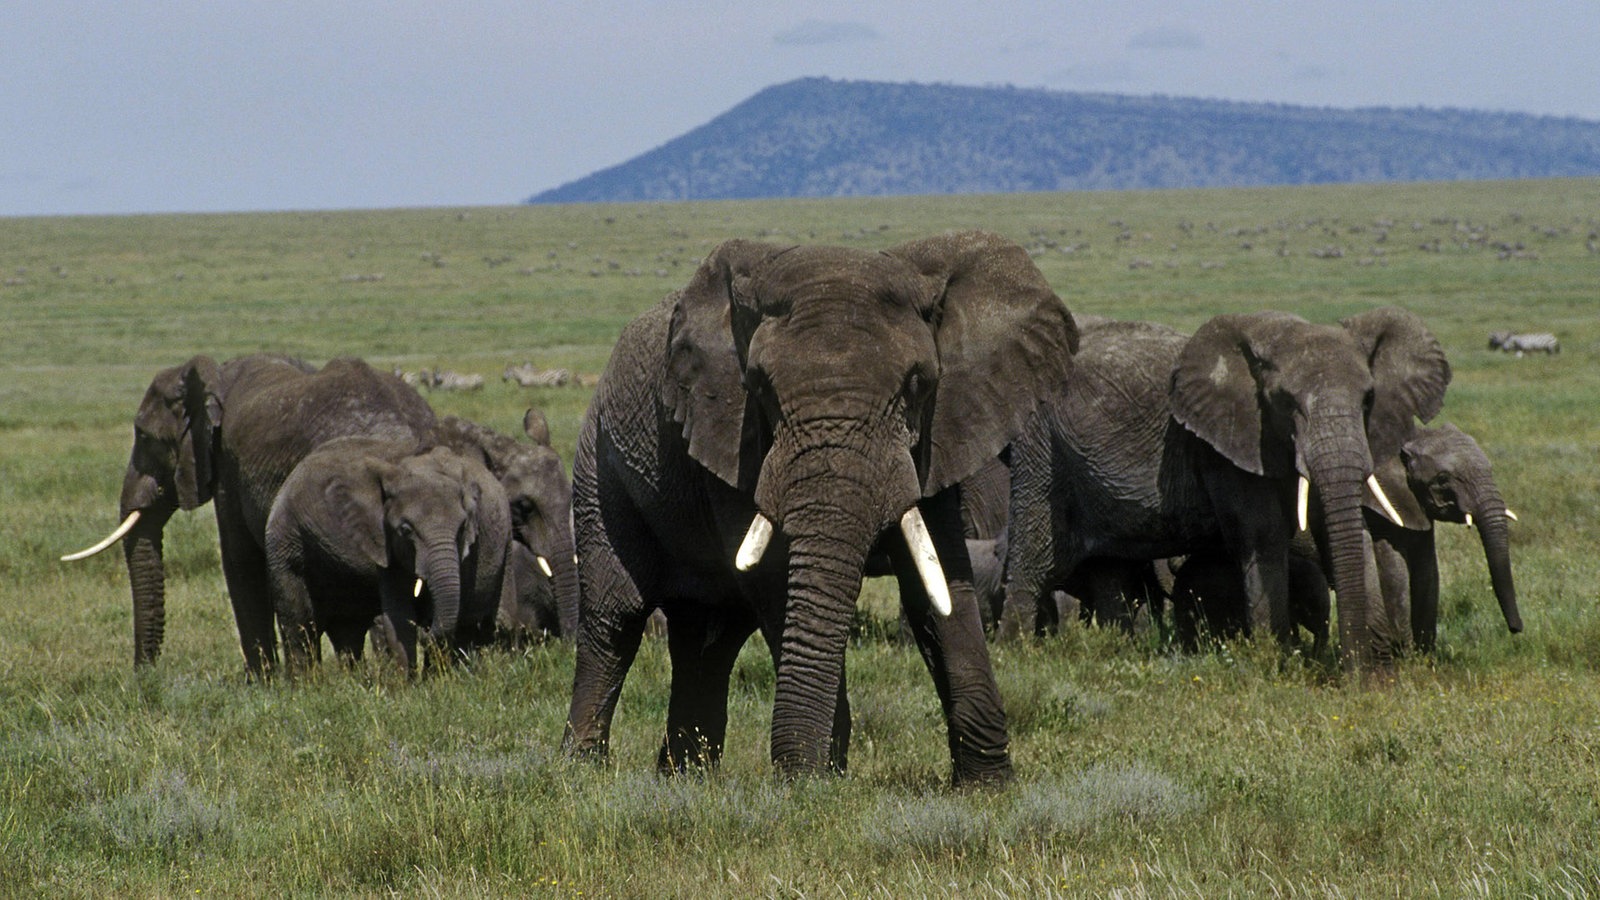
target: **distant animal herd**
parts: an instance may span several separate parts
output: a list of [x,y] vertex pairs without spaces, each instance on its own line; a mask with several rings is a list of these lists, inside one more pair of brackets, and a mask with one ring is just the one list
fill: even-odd
[[[438,369],[381,371],[354,357],[316,367],[276,354],[192,359],[156,374],[138,410],[116,532],[72,560],[122,543],[132,592],[135,664],[155,663],[165,632],[163,528],[174,512],[212,503],[246,670],[252,678],[301,673],[320,659],[324,637],[344,660],[372,651],[412,674],[498,643],[576,640],[573,691],[562,747],[573,756],[605,757],[621,685],[652,620],[664,619],[673,682],[657,768],[668,773],[718,764],[724,746],[730,673],[741,647],[759,630],[776,667],[771,759],[784,774],[846,770],[852,721],[843,663],[864,576],[896,577],[905,632],[919,647],[942,703],[955,784],[1003,781],[1012,775],[1003,702],[990,658],[990,641],[1047,636],[1073,617],[1133,628],[1139,618],[1176,627],[1180,647],[1251,632],[1366,681],[1393,678],[1396,655],[1435,647],[1439,580],[1433,525],[1453,521],[1478,529],[1494,594],[1510,632],[1521,631],[1507,537],[1514,519],[1478,443],[1453,426],[1431,427],[1452,377],[1445,349],[1416,314],[1390,307],[1320,324],[1281,311],[1216,316],[1189,334],[1158,324],[1073,315],[1019,244],[985,231],[944,233],[874,251],[732,239],[713,250],[686,283],[624,328],[603,376],[507,363],[501,380],[523,387],[596,387],[567,475],[541,414],[529,409],[518,437],[433,411],[422,392],[483,390],[485,375]],[[1521,356],[1560,352],[1553,333],[1493,333],[1487,347]]]

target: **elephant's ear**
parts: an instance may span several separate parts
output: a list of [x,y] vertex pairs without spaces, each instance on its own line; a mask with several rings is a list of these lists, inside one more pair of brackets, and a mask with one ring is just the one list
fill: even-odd
[[754,267],[782,251],[783,247],[736,239],[720,245],[703,262],[686,287],[674,295],[668,337],[668,356],[661,401],[682,429],[690,455],[727,484],[741,486],[741,465],[750,484],[760,456],[749,445],[754,439],[754,421],[747,423],[747,396],[743,386],[742,346],[746,346],[754,323],[742,323],[743,344],[735,342],[734,317],[749,318],[748,310],[734,311],[736,287],[746,281]]
[[1388,307],[1372,310],[1341,320],[1367,358],[1373,376],[1374,400],[1368,419],[1368,440],[1374,460],[1385,459],[1396,454],[1415,429],[1414,417],[1428,422],[1440,411],[1452,372],[1441,345],[1418,316],[1404,309]]
[[536,444],[546,447],[551,447],[551,437],[548,422],[542,411],[530,407],[525,413],[523,424],[524,433]]
[[1266,459],[1282,455],[1264,451],[1263,442],[1271,439],[1264,426],[1259,381],[1265,355],[1258,345],[1262,331],[1304,322],[1288,313],[1268,313],[1219,315],[1204,323],[1183,346],[1172,373],[1169,394],[1173,417],[1188,430],[1206,442],[1237,467],[1257,475],[1266,475]]
[[385,528],[383,483],[398,474],[398,468],[386,462],[366,457],[358,464],[340,472],[325,483],[323,493],[326,514],[318,519],[319,529],[329,532],[322,536],[329,546],[346,546],[359,558],[378,568],[388,567],[389,559]]
[[181,509],[191,510],[209,501],[214,493],[215,479],[215,435],[222,422],[223,409],[218,394],[220,387],[220,366],[209,356],[195,356],[181,367],[179,381],[187,433],[180,438],[175,479]]
[[1071,314],[1022,247],[994,233],[967,230],[930,237],[889,248],[884,254],[905,260],[928,281],[933,299],[929,313],[939,354],[939,382],[927,434],[925,496],[968,478],[996,456],[1015,438],[1042,398],[1061,394],[1066,388],[1078,342],[1078,330]]

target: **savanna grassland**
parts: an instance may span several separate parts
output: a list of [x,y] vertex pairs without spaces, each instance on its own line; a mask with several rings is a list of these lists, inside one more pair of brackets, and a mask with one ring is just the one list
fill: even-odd
[[[654,205],[0,220],[0,314],[9,338],[0,365],[0,894],[66,896],[1167,896],[1600,896],[1600,180],[1468,184]],[[624,321],[682,283],[712,245],[733,236],[879,247],[957,226],[991,228],[1024,244],[1073,311],[1158,320],[1189,330],[1216,313],[1277,307],[1323,323],[1374,305],[1402,305],[1422,314],[1447,349],[1456,374],[1441,417],[1478,436],[1515,511],[1513,556],[1527,632],[1506,634],[1474,535],[1443,525],[1440,651],[1403,661],[1393,686],[1366,689],[1260,643],[1182,656],[1159,639],[1072,628],[1057,638],[992,650],[1010,718],[1017,781],[1004,791],[952,794],[936,697],[916,652],[894,641],[893,587],[869,582],[848,660],[856,727],[848,777],[781,784],[770,775],[766,735],[774,676],[764,648],[748,646],[735,672],[728,757],[716,777],[660,780],[652,772],[668,692],[665,648],[648,640],[623,692],[609,769],[567,762],[557,753],[573,665],[565,644],[496,653],[409,684],[370,664],[352,671],[330,663],[302,683],[247,684],[223,587],[211,511],[178,514],[167,528],[168,641],[155,667],[133,671],[128,584],[118,552],[68,566],[56,560],[111,530],[134,410],[153,372],[201,352],[222,358],[263,349],[486,374],[481,392],[429,395],[435,406],[513,432],[528,404],[543,407],[568,465],[589,389],[512,387],[497,376],[510,361],[598,374]],[[1554,330],[1565,352],[1520,360],[1485,349],[1489,331]]]

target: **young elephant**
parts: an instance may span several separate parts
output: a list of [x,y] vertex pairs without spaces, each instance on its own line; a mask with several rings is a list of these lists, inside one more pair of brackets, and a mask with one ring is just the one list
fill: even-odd
[[1435,428],[1417,427],[1398,453],[1378,466],[1378,477],[1397,504],[1404,527],[1391,522],[1370,508],[1366,510],[1367,527],[1372,537],[1386,609],[1395,622],[1395,632],[1405,635],[1407,623],[1415,648],[1431,652],[1436,643],[1439,590],[1439,575],[1433,522],[1463,523],[1478,528],[1493,588],[1509,632],[1518,634],[1522,629],[1510,559],[1509,521],[1514,518],[1502,497],[1486,454],[1472,437],[1451,424]]
[[320,656],[320,636],[326,633],[339,655],[359,659],[365,634],[372,628],[375,644],[385,644],[407,672],[415,668],[419,629],[443,646],[476,644],[490,635],[505,585],[504,571],[511,530],[509,508],[500,485],[480,463],[442,447],[423,450],[411,443],[348,437],[325,445],[306,457],[285,482],[272,509],[266,528],[268,565],[289,670],[302,670]]

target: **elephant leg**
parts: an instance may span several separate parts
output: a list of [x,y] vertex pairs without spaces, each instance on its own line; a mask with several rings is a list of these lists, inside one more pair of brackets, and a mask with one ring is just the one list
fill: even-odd
[[233,505],[219,489],[215,501],[223,571],[238,631],[247,674],[253,678],[265,677],[275,667],[277,660],[275,611],[265,553],[243,524],[242,516],[232,509]]
[[997,636],[1010,640],[1044,633],[1059,620],[1052,591],[1053,579],[1062,568],[1061,554],[1065,535],[1063,502],[1057,495],[1051,443],[1037,417],[1012,446],[1011,504],[1007,529],[1008,549],[1005,561],[1004,601]]
[[746,616],[692,601],[668,605],[668,639],[672,678],[666,732],[656,765],[663,774],[681,773],[692,767],[715,768],[720,762],[726,735],[729,680],[738,653],[755,628]]
[[321,646],[308,586],[303,570],[303,560],[298,552],[276,553],[269,563],[269,573],[277,621],[281,633],[286,669],[292,675],[302,673],[319,660]]
[[1434,532],[1430,531],[1413,535],[1405,555],[1409,564],[1410,616],[1411,633],[1416,650],[1429,654],[1436,648],[1440,582]]
[[[1375,615],[1382,618],[1386,624],[1385,631],[1401,637],[1407,644],[1413,631],[1414,614],[1409,559],[1404,545],[1409,543],[1407,535],[1394,533],[1400,530],[1385,523],[1371,523],[1375,516],[1368,514],[1369,525],[1380,593],[1372,596],[1381,599],[1380,603],[1372,604]],[[1395,650],[1404,649],[1398,643]]]
[[353,665],[362,658],[368,628],[358,620],[342,620],[328,623],[325,629],[337,657],[347,665]]
[[1270,634],[1285,648],[1291,644],[1294,626],[1289,607],[1288,553],[1293,526],[1290,519],[1291,491],[1279,491],[1277,482],[1225,466],[1207,479],[1206,486],[1227,548],[1237,562],[1244,590],[1246,622],[1253,635]]
[[952,782],[957,785],[1006,781],[1012,776],[1005,714],[974,594],[955,492],[949,490],[923,502],[922,509],[948,582],[953,608],[947,617],[933,611],[911,555],[903,539],[886,542],[900,587],[904,613],[936,688],[947,725],[949,747],[953,763]]
[[650,617],[660,604],[660,597],[646,596],[646,589],[660,582],[660,559],[663,553],[635,508],[618,490],[600,490],[593,473],[579,473],[574,481],[576,527],[580,536],[579,569],[581,608],[574,639],[575,667],[572,698],[562,740],[564,754],[603,760],[609,755],[610,727],[626,676],[634,660]]

